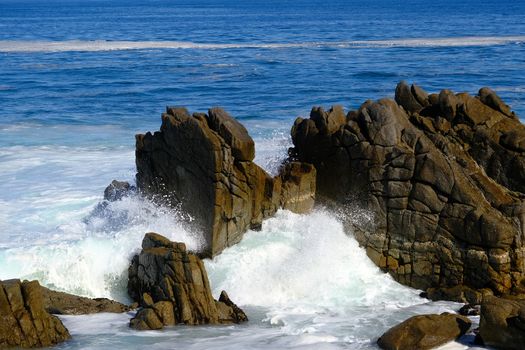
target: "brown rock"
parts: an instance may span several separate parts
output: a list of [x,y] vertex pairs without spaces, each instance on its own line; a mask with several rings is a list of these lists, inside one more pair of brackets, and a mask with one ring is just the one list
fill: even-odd
[[[274,214],[282,201],[285,204],[292,200],[288,193],[284,194],[285,199],[281,200],[281,184],[286,189],[297,189],[293,183],[289,185],[283,184],[280,176],[273,178],[252,161],[254,156],[254,143],[243,126],[221,109],[217,108],[210,109],[208,115],[196,113],[191,116],[185,108],[168,108],[162,119],[161,131],[153,134],[136,135],[137,186],[141,192],[158,200],[180,208],[194,219],[191,224],[203,233],[206,240],[203,256],[214,256],[227,247],[238,242],[247,229],[256,229],[261,226],[263,219]],[[330,112],[326,117],[329,125],[341,122],[341,108]],[[296,206],[302,211],[307,203],[304,201]],[[298,193],[306,199],[311,193]],[[312,178],[311,172],[303,176]],[[312,190],[304,185],[305,191]],[[306,184],[308,179],[300,183]]]
[[491,89],[487,87],[484,87],[479,90],[478,94],[479,98],[483,103],[497,111],[501,112],[507,116],[511,117],[513,116],[510,107],[504,103],[498,95]]
[[20,280],[11,280],[7,281],[0,281],[0,348],[21,347],[19,348],[45,347],[57,344],[70,338],[69,332],[58,318],[49,314],[44,308],[42,293],[42,289],[37,281],[29,281],[20,282]]
[[170,241],[166,238],[155,233],[147,233],[143,241],[141,252],[133,258],[129,271],[128,290],[130,297],[142,306],[130,323],[130,327],[140,330],[149,329],[159,329],[165,326],[180,324],[192,325],[205,324],[239,323],[247,320],[246,316],[229,298],[221,296],[223,300],[215,301],[212,296],[207,275],[202,262],[196,255],[187,252],[184,244]]
[[525,342],[525,300],[511,300],[489,296],[484,299],[481,308],[481,312],[479,334],[484,344],[498,349],[517,350],[523,350]]
[[314,205],[316,188],[316,171],[314,166],[310,164],[297,162],[291,162],[284,165],[280,172],[282,187],[280,200],[280,204],[282,208],[290,210],[296,213],[305,213],[311,211]]
[[412,317],[390,329],[378,339],[378,344],[382,349],[391,350],[422,350],[435,348],[458,338],[466,333],[470,329],[471,321],[466,317],[459,315],[444,313],[440,315],[424,315]]
[[[520,289],[525,280],[525,265],[523,255],[525,248],[525,161],[525,152],[519,151],[525,126],[466,94],[455,95],[449,90],[428,96],[429,105],[409,115],[405,112],[415,95],[407,84],[399,84],[396,95],[398,101],[408,105],[403,108],[392,100],[367,101],[356,111],[348,113],[346,125],[330,134],[322,134],[313,120],[298,118],[291,131],[294,147],[291,151],[297,161],[314,164],[317,171],[316,198],[340,211],[347,207],[363,209],[373,214],[373,220],[348,219],[345,224],[351,226],[359,243],[365,247],[368,255],[374,262],[401,283],[430,292],[433,298],[478,302],[487,293],[504,294]],[[351,219],[356,215],[342,215]]]

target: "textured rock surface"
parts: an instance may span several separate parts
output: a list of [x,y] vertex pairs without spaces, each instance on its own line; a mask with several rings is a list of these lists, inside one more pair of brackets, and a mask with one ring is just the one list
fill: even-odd
[[[227,247],[238,242],[246,230],[259,228],[264,218],[273,215],[282,202],[290,209],[299,208],[303,210],[309,209],[304,200],[300,203],[295,200],[302,195],[306,201],[313,193],[295,195],[295,185],[285,186],[291,197],[281,198],[282,177],[278,176],[274,178],[253,162],[254,154],[254,143],[243,126],[221,109],[213,108],[207,114],[199,113],[189,114],[185,108],[169,108],[162,116],[162,124],[160,132],[137,135],[136,144],[137,186],[141,192],[155,197],[181,209],[195,219],[193,223],[204,233],[206,244],[204,255],[214,256]],[[306,189],[306,181],[299,181],[292,176],[293,181]],[[310,171],[305,174],[310,178],[316,174]]]
[[525,300],[510,300],[494,297],[488,297],[483,300],[481,307],[481,312],[479,334],[484,344],[498,349],[519,350],[524,349],[525,345]]
[[[401,83],[396,90],[396,102],[391,100],[367,101],[356,111],[349,112],[343,121],[339,107],[326,112],[319,108],[314,108],[309,119],[298,118],[292,129],[293,149],[292,154],[298,161],[313,163],[317,171],[317,196],[338,206],[364,209],[374,215],[370,221],[350,220],[360,244],[366,247],[368,256],[378,265],[392,274],[399,282],[421,289],[434,288],[434,293],[459,295],[458,301],[478,302],[487,289],[497,294],[522,290],[525,270],[523,215],[525,208],[523,204],[525,185],[524,163],[525,149],[520,148],[525,128],[493,92],[480,91],[481,96],[492,96],[488,105],[488,97],[473,97],[464,93],[455,94],[448,90],[429,95],[419,88]],[[458,285],[462,290],[449,290]]]
[[97,298],[93,299],[74,295],[62,292],[51,290],[41,286],[42,292],[43,304],[46,311],[52,314],[75,315],[79,315],[105,312],[116,313],[121,313],[129,311],[129,307],[118,302],[105,298]]
[[64,341],[70,338],[69,332],[58,318],[47,313],[44,307],[41,287],[37,281],[27,281],[21,282],[18,280],[0,281],[0,348],[19,347],[25,348],[32,347],[41,347],[50,346]]
[[458,338],[466,333],[470,329],[471,321],[466,317],[459,315],[445,313],[440,315],[422,315],[412,317],[390,329],[378,339],[378,344],[382,349],[391,350],[422,350],[435,348]]
[[131,298],[139,303],[142,308],[130,322],[131,327],[139,330],[152,329],[159,329],[164,326],[180,324],[192,325],[205,324],[219,324],[238,323],[248,320],[244,312],[231,302],[225,293],[221,294],[221,299],[217,302],[212,296],[207,275],[202,262],[196,255],[187,252],[184,244],[170,241],[166,238],[155,233],[148,233],[144,238],[142,245],[143,250],[133,258],[129,271],[128,292]]

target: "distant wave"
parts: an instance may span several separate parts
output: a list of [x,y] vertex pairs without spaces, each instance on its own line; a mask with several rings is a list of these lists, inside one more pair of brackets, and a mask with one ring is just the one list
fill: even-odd
[[84,41],[14,41],[6,40],[0,41],[0,52],[56,52],[79,51],[101,51],[124,50],[165,49],[219,49],[254,48],[271,49],[319,47],[336,48],[340,47],[357,48],[420,47],[453,47],[486,46],[517,44],[525,43],[525,36],[505,36],[503,37],[467,37],[445,38],[419,38],[384,40],[371,40],[328,42],[277,43],[199,43],[179,41],[108,41],[104,40]]

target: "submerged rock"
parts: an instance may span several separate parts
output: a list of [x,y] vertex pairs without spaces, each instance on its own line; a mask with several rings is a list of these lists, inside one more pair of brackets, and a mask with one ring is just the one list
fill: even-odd
[[420,350],[431,349],[440,346],[456,339],[465,334],[471,328],[471,321],[466,317],[459,315],[444,313],[443,314],[423,315],[411,317],[398,325],[390,329],[379,338],[377,342],[382,349],[391,350]]
[[494,93],[483,89],[476,98],[464,93],[455,94],[448,90],[429,95],[418,87],[400,83],[396,91],[396,100],[365,101],[357,111],[350,111],[344,119],[326,117],[335,113],[335,108],[328,113],[319,108],[313,108],[309,119],[298,118],[292,129],[292,156],[299,161],[313,164],[317,171],[317,198],[341,210],[347,206],[366,210],[374,215],[372,226],[356,220],[348,220],[347,224],[352,225],[357,239],[372,260],[401,283],[423,290],[431,289],[430,294],[465,302],[479,303],[488,288],[490,293],[501,294],[524,288],[525,268],[525,140],[525,128]]
[[493,347],[497,349],[516,350],[522,350],[525,346],[525,300],[511,300],[494,297],[488,297],[483,300],[481,307],[479,335],[485,345]]
[[111,313],[121,313],[129,311],[130,308],[126,305],[106,298],[95,298],[93,299],[74,295],[62,292],[51,290],[42,286],[41,288],[44,308],[51,314],[68,315],[80,315],[106,312]]
[[[241,124],[220,108],[211,108],[207,114],[199,113],[189,114],[185,108],[170,107],[162,116],[161,131],[136,136],[137,187],[141,192],[156,199],[178,207],[193,218],[192,224],[205,235],[206,242],[204,256],[213,256],[219,253],[225,248],[238,242],[246,230],[259,228],[264,218],[273,215],[282,203],[287,209],[302,212],[311,210],[316,189],[311,184],[316,172],[311,169],[304,171],[305,180],[298,179],[304,174],[299,171],[274,178],[253,162],[254,154],[254,142]],[[280,188],[285,188],[283,195]],[[289,178],[292,182],[287,184]]]
[[139,303],[142,308],[130,322],[131,327],[140,330],[159,329],[165,326],[180,324],[192,325],[207,324],[224,324],[245,322],[247,318],[243,311],[239,308],[228,298],[226,293],[221,294],[221,298],[217,302],[212,296],[206,271],[202,262],[197,256],[186,251],[184,243],[171,242],[166,238],[155,233],[149,233],[144,236],[141,253],[134,256],[129,271],[128,292],[131,298]]
[[30,281],[10,280],[8,281],[0,281],[0,349],[14,347],[28,348],[33,347],[45,347],[57,344],[70,338],[70,334],[59,319],[55,316],[51,315],[45,310],[41,287],[37,281]]

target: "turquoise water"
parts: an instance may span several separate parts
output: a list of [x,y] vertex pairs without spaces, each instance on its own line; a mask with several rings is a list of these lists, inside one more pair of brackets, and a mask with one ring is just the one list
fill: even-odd
[[[414,82],[431,92],[443,88],[474,93],[482,86],[491,86],[521,116],[525,116],[525,2],[513,1],[316,1],[110,1],[28,1],[0,0],[0,279],[15,277],[35,278],[55,288],[91,296],[106,296],[124,300],[125,271],[130,257],[146,231],[157,231],[197,249],[201,242],[200,234],[186,229],[173,211],[135,198],[114,204],[104,216],[92,214],[106,185],[114,179],[134,181],[134,133],[157,130],[165,105],[184,105],[193,110],[203,111],[220,104],[245,124],[256,141],[256,162],[273,172],[289,146],[289,130],[296,116],[307,115],[313,105],[341,104],[348,109],[358,107],[364,100],[392,96],[399,80]],[[125,348],[147,346],[166,348],[173,342],[179,348],[235,347],[240,348],[373,348],[375,340],[390,325],[412,314],[455,308],[447,303],[434,304],[418,297],[418,292],[395,284],[390,278],[377,271],[331,212],[317,212],[303,218],[282,211],[258,233],[249,233],[241,244],[206,265],[216,294],[223,288],[249,311],[251,322],[245,326],[184,328],[138,335],[126,329],[127,315],[65,319],[77,339],[63,348]],[[100,322],[115,325],[100,328]]]

